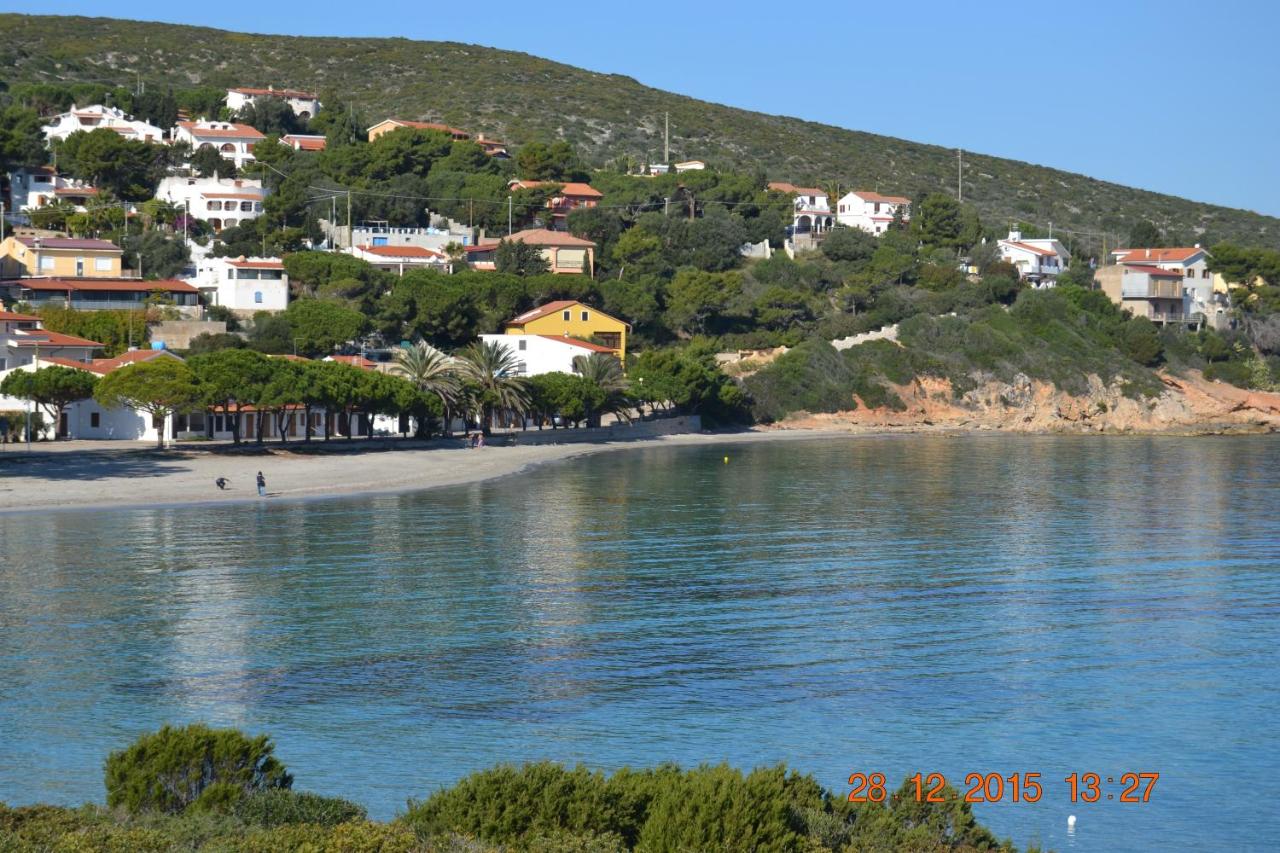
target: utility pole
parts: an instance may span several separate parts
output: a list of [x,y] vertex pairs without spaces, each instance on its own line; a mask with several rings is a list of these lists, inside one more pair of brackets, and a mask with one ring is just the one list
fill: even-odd
[[347,228],[348,246],[350,247],[353,243],[353,239],[351,215],[351,191],[348,189],[347,196]]
[[670,166],[669,143],[669,112],[664,112],[664,163]]
[[691,192],[689,195],[689,219],[692,220],[695,218],[695,200]]
[[664,197],[664,217],[668,215],[669,213],[670,197]]
[[508,238],[513,233],[513,229],[512,225],[513,221],[513,196],[509,195],[508,198]]
[[963,202],[963,154],[962,149],[957,149],[958,163],[958,201]]
[[0,242],[4,241],[4,202],[0,200]]

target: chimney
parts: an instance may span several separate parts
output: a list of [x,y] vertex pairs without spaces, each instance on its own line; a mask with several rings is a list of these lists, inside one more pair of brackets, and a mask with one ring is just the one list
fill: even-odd
[[1202,248],[1200,243],[1194,243],[1194,248],[1198,250]]
[[1015,242],[1021,241],[1022,237],[1020,230],[1010,229],[1008,240]]

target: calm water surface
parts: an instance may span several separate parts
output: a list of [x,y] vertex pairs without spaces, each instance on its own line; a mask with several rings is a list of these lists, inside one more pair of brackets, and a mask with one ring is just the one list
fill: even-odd
[[[1073,851],[1273,849],[1280,832],[1280,687],[1280,442],[1272,438],[899,437],[631,451],[586,459],[487,484],[400,497],[231,507],[0,516],[0,801],[100,801],[103,756],[161,723],[200,720],[272,733],[299,787],[354,798],[387,819],[406,801],[493,763],[547,758],[602,767],[727,761],[742,767],[785,761],[844,793],[851,771],[882,772],[895,782],[914,772],[1041,772],[1046,792],[1040,803],[977,807],[978,816],[1001,835]],[[1070,804],[1063,778],[1070,772],[1160,772],[1150,804]]]

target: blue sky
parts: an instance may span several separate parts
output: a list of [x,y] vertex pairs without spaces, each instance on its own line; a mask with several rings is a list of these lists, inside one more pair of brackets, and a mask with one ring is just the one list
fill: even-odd
[[1280,25],[1280,4],[1265,0],[1072,2],[1068,3],[831,0],[820,2],[534,2],[431,3],[388,0],[369,6],[337,0],[221,0],[217,3],[178,4],[168,0],[119,0],[110,6],[90,0],[47,0],[38,7],[9,6],[10,11],[97,15],[198,24],[245,31],[306,35],[398,36],[458,41],[516,50],[599,71],[629,75],[647,85],[730,105],[1049,165],[1120,183],[1280,216],[1280,53],[1273,44]]

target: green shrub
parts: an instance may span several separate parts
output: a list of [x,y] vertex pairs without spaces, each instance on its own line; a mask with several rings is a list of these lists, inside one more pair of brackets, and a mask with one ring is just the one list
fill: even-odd
[[266,734],[251,738],[233,729],[213,729],[200,723],[180,728],[165,726],[158,732],[141,736],[128,748],[109,754],[105,764],[105,781],[108,807],[123,807],[131,813],[150,811],[177,813],[194,806],[198,810],[217,810],[231,808],[240,796],[265,789],[291,787],[292,777],[272,754],[274,748]]
[[1242,388],[1251,388],[1253,383],[1253,371],[1249,363],[1241,361],[1226,361],[1208,364],[1202,373],[1206,379],[1220,381]]
[[271,827],[290,824],[310,824],[329,826],[354,821],[363,821],[367,819],[367,812],[362,806],[345,799],[280,788],[269,788],[241,798],[232,813],[246,823],[263,827]]
[[1145,366],[1151,366],[1160,362],[1163,351],[1163,347],[1157,327],[1146,317],[1135,317],[1126,324],[1121,335],[1121,351],[1135,362]]

